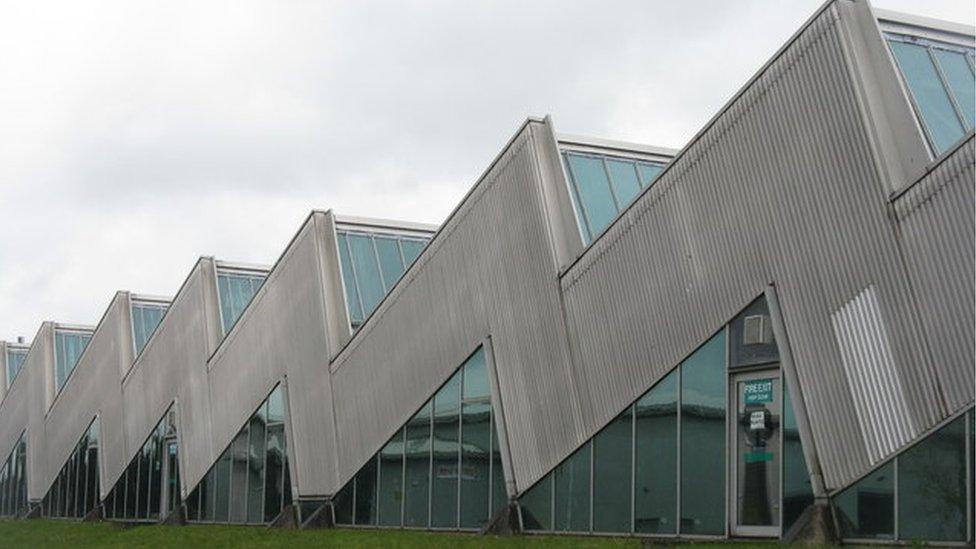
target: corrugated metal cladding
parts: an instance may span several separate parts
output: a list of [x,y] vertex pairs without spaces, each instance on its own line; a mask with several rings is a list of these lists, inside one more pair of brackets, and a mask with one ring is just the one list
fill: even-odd
[[974,371],[974,313],[976,269],[973,251],[976,246],[974,177],[974,137],[971,137],[894,202],[905,260],[915,293],[920,322],[927,337],[939,380],[944,391],[949,413],[960,410],[973,403]]
[[[117,292],[99,324],[85,352],[80,358],[69,379],[44,419],[42,426],[45,442],[44,455],[30,458],[42,462],[43,470],[29,489],[29,497],[39,499],[45,495],[81,436],[95,416],[99,416],[100,435],[99,444],[99,460],[113,466],[124,465],[126,459],[123,436],[122,422],[120,370],[132,362],[134,350],[130,326],[129,297],[126,292]],[[101,479],[101,495],[106,494],[111,487]]]
[[214,261],[210,258],[201,258],[194,267],[150,340],[122,382],[122,401],[126,459],[117,463],[105,463],[104,486],[113,486],[127,465],[175,399],[178,405],[180,454],[193,457],[181,460],[182,490],[191,489],[206,472],[216,456],[212,447],[210,390],[206,362],[216,346],[214,342],[220,337],[219,309],[216,305],[216,286]]
[[[869,286],[876,288],[879,315],[888,330],[893,377],[904,388],[906,415],[923,431],[949,414],[922,336],[893,221],[888,212],[886,182],[881,180],[852,73],[837,4],[828,5],[673,162],[657,181],[561,279],[585,430],[591,435],[763,291],[765,284],[776,284],[828,489],[839,487],[868,471],[880,456],[870,454],[829,316]],[[888,454],[903,442],[903,437],[884,432],[878,446]],[[883,408],[888,403],[878,400],[871,405]],[[960,278],[960,284],[971,284],[972,278]]]
[[544,474],[557,460],[583,441],[576,384],[568,355],[557,280],[557,268],[547,224],[541,178],[543,158],[540,153],[552,139],[550,128],[540,121],[529,121],[490,168],[401,281],[332,365],[340,480],[347,480],[438,388],[486,336],[490,335],[505,414],[516,482],[521,489]]
[[877,294],[874,286],[869,286],[832,315],[834,331],[840,350],[842,362],[870,459],[874,464],[919,434],[911,421],[900,380],[896,373],[887,330],[881,315]]
[[[332,426],[332,392],[328,370],[329,347],[326,340],[324,286],[321,277],[322,241],[326,238],[324,214],[317,211],[309,217],[209,363],[209,376],[213,406],[213,447],[219,455],[276,384],[287,376],[286,392],[291,430],[288,436],[292,482],[296,483],[301,495],[319,495],[331,493],[330,488],[336,484],[334,430]],[[199,477],[186,477],[190,489],[198,483]]]

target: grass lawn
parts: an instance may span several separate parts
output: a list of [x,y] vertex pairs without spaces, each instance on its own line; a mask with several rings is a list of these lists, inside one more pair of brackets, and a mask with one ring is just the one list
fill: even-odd
[[[0,521],[0,547],[7,548],[146,547],[155,549],[201,547],[253,548],[274,547],[340,547],[365,548],[412,547],[427,549],[469,547],[506,548],[510,547],[555,548],[572,547],[595,548],[636,548],[642,546],[639,539],[522,536],[506,538],[461,534],[408,531],[356,530],[343,529],[294,531],[256,527],[206,525],[122,527],[111,523],[83,523],[48,520]],[[741,549],[760,546],[769,549],[769,544],[723,544],[709,546],[718,549]],[[691,549],[697,545],[683,544],[682,548]]]

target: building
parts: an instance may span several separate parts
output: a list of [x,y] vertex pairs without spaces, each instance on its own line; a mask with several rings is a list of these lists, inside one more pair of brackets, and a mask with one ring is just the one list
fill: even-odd
[[833,0],[826,3],[681,151],[559,135],[549,118],[526,120],[441,227],[355,218],[314,210],[271,268],[199,259],[171,300],[118,292],[95,328],[43,323],[29,348],[4,344],[5,390],[0,411],[0,514],[117,520],[480,529],[691,537],[804,537],[833,529],[844,539],[973,542],[974,376],[974,28],[874,10],[863,0]]

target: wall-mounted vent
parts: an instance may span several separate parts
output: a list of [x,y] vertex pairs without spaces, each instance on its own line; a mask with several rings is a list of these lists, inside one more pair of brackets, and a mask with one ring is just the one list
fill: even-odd
[[753,315],[744,317],[743,322],[743,345],[767,345],[773,343],[773,336],[769,320],[767,316],[763,314]]
[[843,366],[857,414],[868,454],[873,465],[887,457],[917,435],[917,429],[912,423],[901,382],[895,363],[880,306],[877,288],[871,284],[843,306],[832,314],[832,324],[839,348]]

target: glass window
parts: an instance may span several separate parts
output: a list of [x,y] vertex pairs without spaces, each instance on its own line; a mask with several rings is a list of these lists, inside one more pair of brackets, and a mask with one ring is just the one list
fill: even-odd
[[133,335],[136,355],[140,354],[142,350],[155,330],[167,309],[166,305],[159,304],[137,303],[133,303],[131,310]]
[[432,507],[431,526],[436,527],[457,527],[458,522],[457,511],[459,462],[459,405],[461,385],[460,369],[440,390],[434,397],[433,437],[433,468]]
[[201,498],[199,520],[220,523],[266,524],[278,517],[284,505],[291,503],[290,480],[285,432],[285,406],[282,386],[278,385],[259,406],[214,464],[210,470],[194,491],[199,493]]
[[9,388],[18,374],[27,355],[27,349],[20,349],[8,348],[7,353],[7,387]]
[[894,539],[894,467],[893,462],[890,461],[834,498],[842,538],[867,539]]
[[408,267],[418,257],[426,245],[428,241],[406,238],[400,240],[403,253],[404,262]]
[[387,290],[393,287],[405,270],[399,244],[395,238],[376,236],[375,241],[378,258],[384,286]]
[[950,91],[955,99],[963,117],[963,122],[967,129],[972,129],[976,123],[976,90],[976,83],[972,67],[966,55],[960,52],[941,49],[932,49],[933,53],[942,71]]
[[929,541],[965,541],[967,533],[966,508],[967,489],[966,484],[966,434],[965,417],[963,416],[942,428],[898,457],[898,537],[904,540],[919,539]]
[[[462,441],[461,447],[460,490],[460,528],[481,528],[486,525],[490,517],[489,501],[490,483],[491,408],[489,400],[485,398],[474,402],[465,401],[462,405],[461,425]],[[466,367],[465,379],[469,373]]]
[[221,318],[224,334],[228,333],[233,327],[256,293],[263,283],[267,275],[254,272],[242,273],[244,272],[218,271],[217,278],[221,311]]
[[56,389],[58,393],[66,382],[91,338],[91,334],[86,332],[80,332],[56,330],[55,334],[56,354]]
[[364,311],[372,312],[385,295],[383,283],[379,270],[376,252],[373,244],[373,240],[369,235],[348,234],[348,240],[352,262],[362,301]]
[[625,208],[637,195],[641,189],[641,185],[638,176],[635,162],[616,159],[608,159],[607,164],[613,185],[614,194],[619,202],[621,209]]
[[593,438],[593,530],[597,532],[631,532],[631,488],[633,484],[632,471],[632,461],[633,441],[632,437],[633,419],[631,408],[622,413]]
[[929,140],[937,155],[951,148],[968,130],[973,129],[973,95],[974,79],[972,69],[965,56],[973,50],[969,48],[958,48],[934,41],[899,35],[887,35],[888,41],[895,60],[911,96]]
[[798,429],[789,392],[784,381],[783,420],[782,434],[783,444],[783,484],[782,488],[783,496],[783,532],[788,531],[806,508],[814,503],[813,490],[806,464]]
[[598,157],[586,156],[575,154],[566,154],[570,174],[577,198],[581,203],[581,207],[585,215],[587,239],[587,243],[605,229],[617,215],[618,210],[616,202],[611,190],[605,167],[602,159]]
[[430,427],[431,406],[429,400],[420,411],[407,423],[406,428],[405,456],[406,460],[405,469],[405,488],[404,526],[426,527],[428,523],[428,500],[431,438]]
[[428,241],[424,239],[390,234],[355,232],[342,230],[337,232],[337,241],[351,324],[354,329],[362,324],[402,276],[406,268],[419,254]]
[[349,312],[350,320],[353,326],[358,326],[363,322],[364,318],[355,276],[352,269],[352,262],[349,253],[348,241],[345,233],[337,233],[337,243],[339,250],[339,256],[346,295],[347,307]]
[[618,157],[568,152],[564,154],[571,185],[574,205],[585,243],[589,243],[607,227],[637,196],[642,188],[649,186],[653,180],[664,169],[661,165]]
[[377,457],[372,457],[357,474],[355,478],[355,513],[354,520],[357,525],[376,525],[377,503]]
[[264,511],[263,506],[264,502],[266,443],[266,431],[267,401],[264,402],[252,416],[249,422],[249,443],[247,471],[247,504],[248,508],[247,515],[247,521],[252,524],[264,523]]
[[677,371],[675,370],[659,381],[655,387],[638,400],[635,406],[636,436],[635,493],[635,532],[677,534],[675,515],[677,500]]
[[725,453],[726,423],[726,339],[724,329],[714,336],[680,365],[681,387],[681,408],[680,429],[681,451],[681,533],[721,535],[725,530],[725,478],[726,458]]
[[664,166],[656,164],[652,164],[643,162],[638,162],[638,170],[642,187],[646,187],[650,185],[664,169]]
[[591,445],[586,443],[565,461],[557,467],[553,473],[554,505],[553,529],[557,531],[582,532],[590,531],[591,474]]
[[399,526],[401,522],[401,506],[403,499],[403,453],[404,447],[402,428],[386,445],[380,452],[378,457],[379,473],[378,502],[378,524],[386,526]]
[[522,527],[527,531],[548,531],[553,529],[552,513],[553,497],[552,475],[548,474],[522,495],[519,500],[519,505],[521,512]]
[[353,500],[354,482],[350,482],[342,489],[338,492],[333,500],[334,517],[337,524],[344,525],[348,525],[353,524]]
[[406,424],[336,496],[336,523],[347,524],[352,520],[359,524],[368,519],[370,524],[399,526],[401,513],[403,526],[474,529],[484,527],[497,509],[508,503],[489,394],[487,366],[483,350],[479,348],[423,406]]

